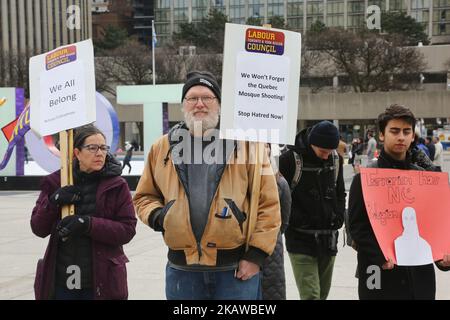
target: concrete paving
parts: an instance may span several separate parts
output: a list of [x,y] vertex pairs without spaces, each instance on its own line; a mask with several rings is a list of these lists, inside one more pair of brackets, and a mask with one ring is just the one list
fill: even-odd
[[[34,299],[33,286],[36,263],[44,254],[48,239],[41,239],[32,234],[29,222],[32,209],[38,196],[38,192],[27,192],[9,191],[0,193],[0,299],[4,300],[17,299]],[[167,250],[160,234],[155,232],[139,221],[135,238],[123,248],[131,261],[127,264],[129,292],[129,299],[150,299],[154,300],[165,299],[164,286],[164,274]],[[353,249],[343,245],[341,232],[340,238],[339,251],[336,261],[329,299],[346,300],[357,299],[357,280],[354,276],[356,265],[356,254]],[[450,272],[442,272],[437,269],[437,299],[450,299]],[[285,262],[287,293],[287,299],[292,300],[300,299],[298,293],[287,253],[285,253]],[[345,180],[348,189],[352,175],[350,166],[346,166]]]

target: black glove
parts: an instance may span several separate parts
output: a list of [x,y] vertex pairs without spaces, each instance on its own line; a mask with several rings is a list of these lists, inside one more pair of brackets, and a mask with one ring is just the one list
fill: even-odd
[[149,226],[155,230],[156,231],[164,231],[162,225],[163,227],[163,223],[164,215],[161,213],[163,212],[163,208],[158,208],[160,209],[155,209],[153,213],[149,216]]
[[61,206],[69,204],[75,204],[81,201],[82,197],[81,194],[81,190],[76,186],[71,185],[69,186],[65,186],[60,188],[53,193],[49,199],[51,203],[55,204],[56,205]]
[[174,204],[175,200],[171,200],[162,208],[155,209],[150,215],[149,217],[149,221],[148,222],[150,227],[154,229],[156,231],[164,231],[163,225],[165,217],[167,213],[173,204]]
[[338,230],[343,226],[344,222],[344,218],[341,216],[336,216],[332,224],[332,229],[334,230]]
[[71,215],[64,218],[59,222],[56,228],[60,237],[65,238],[76,235],[80,235],[88,233],[90,229],[90,216]]

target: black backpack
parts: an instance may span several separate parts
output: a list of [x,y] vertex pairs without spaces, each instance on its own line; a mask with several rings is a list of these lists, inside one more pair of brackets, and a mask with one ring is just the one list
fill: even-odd
[[[292,150],[295,162],[295,172],[292,180],[290,184],[291,194],[300,181],[303,171],[316,172],[320,170],[327,169],[333,170],[335,175],[335,186],[337,185],[337,181],[340,167],[339,162],[339,156],[336,150],[333,150],[332,154],[333,158],[333,167],[317,168],[307,168],[309,167],[304,168],[303,165],[304,163],[302,155],[293,150]],[[351,245],[352,240],[348,228],[348,215],[347,210],[345,210],[344,217],[345,228],[344,237],[344,244]],[[345,234],[348,237],[345,240]]]
[[333,167],[318,168],[320,167],[314,168],[307,167],[305,168],[303,167],[304,163],[302,155],[293,150],[292,151],[295,162],[295,170],[293,178],[290,184],[291,192],[293,191],[300,181],[303,171],[316,172],[327,168],[334,171],[335,177],[335,184],[336,186],[339,172],[339,156],[336,150],[333,150],[332,154],[333,158]]

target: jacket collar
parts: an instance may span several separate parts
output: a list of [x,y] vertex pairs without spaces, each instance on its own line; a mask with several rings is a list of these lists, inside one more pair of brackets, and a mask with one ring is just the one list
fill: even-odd
[[[99,188],[101,188],[105,191],[109,189],[113,188],[119,185],[125,181],[119,177],[122,171],[120,163],[111,155],[108,153],[104,168],[97,173],[100,181]],[[43,181],[49,182],[50,186],[42,182],[41,187],[42,190],[47,187],[54,188],[58,188],[60,185],[61,178],[60,170],[58,170],[45,177]],[[77,166],[77,161],[74,161],[74,166]],[[100,179],[101,178],[108,178],[106,179]],[[73,173],[76,174],[76,171]]]
[[[169,148],[165,157],[164,161],[164,165],[166,165],[172,153],[172,149],[177,145],[183,141],[185,135],[179,133],[180,130],[185,130],[189,131],[184,121],[178,123],[173,127],[169,131],[167,135],[169,143]],[[238,145],[237,141],[233,140],[233,151],[229,154],[224,154],[224,164],[229,161],[233,152],[236,154]],[[224,153],[227,149],[225,147],[226,143],[224,143],[227,140],[220,139],[220,143],[223,143],[224,148]],[[182,150],[181,148],[179,156],[182,157],[183,148]],[[219,129],[220,121],[219,122],[216,129]],[[209,141],[205,141],[206,144],[212,143]],[[189,138],[192,139],[192,137],[189,133]]]
[[393,158],[388,154],[385,152],[384,148],[383,148],[380,153],[377,163],[379,168],[386,168],[401,169],[405,170],[406,169],[410,169],[411,167],[411,155],[409,151],[407,152],[405,160],[397,160]]

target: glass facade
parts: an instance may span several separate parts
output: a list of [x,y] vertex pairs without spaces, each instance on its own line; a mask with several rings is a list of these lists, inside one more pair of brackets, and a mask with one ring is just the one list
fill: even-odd
[[365,5],[364,1],[348,1],[347,4],[347,28],[350,29],[358,29],[364,27],[365,23]]
[[284,4],[284,0],[267,0],[268,12],[268,17],[279,16],[284,17],[284,9],[285,11]]
[[328,1],[327,4],[327,12],[326,25],[332,27],[344,26],[345,1],[341,0],[336,0],[338,1]]
[[227,0],[210,0],[210,8],[213,9],[220,11],[224,13],[226,13],[226,9],[225,2]]
[[[260,18],[262,23],[268,21],[274,16],[282,16],[289,29],[296,31],[303,32],[306,26],[307,31],[313,23],[318,20],[329,26],[351,29],[358,29],[364,27],[366,23],[366,1],[361,0],[225,0],[155,0],[155,14],[157,33],[163,36],[170,36],[171,32],[176,32],[178,24],[184,22],[199,22],[208,15],[209,10],[216,9],[226,14],[232,23],[244,24],[248,18]],[[382,11],[397,11],[408,12],[411,16],[424,25],[427,33],[434,35],[450,35],[450,0],[367,0],[367,5],[378,5]]]
[[246,12],[245,7],[246,1],[244,0],[229,0],[229,19],[232,23],[243,24],[245,23],[246,19]]
[[189,19],[188,10],[189,12],[188,1],[189,0],[174,0],[174,8],[173,13],[174,21],[179,22],[187,22]]
[[389,3],[389,11],[406,11],[407,9],[407,2],[404,0],[390,0]]
[[379,7],[383,12],[386,11],[386,0],[368,0],[368,6],[375,5]]
[[265,11],[264,0],[249,0],[248,3],[248,11],[249,9],[248,16],[251,17],[263,19],[265,15]]
[[208,13],[208,0],[192,0],[192,22],[199,22],[203,19],[207,17]]
[[429,12],[430,4],[429,0],[411,0],[411,10],[410,15],[424,26],[427,33],[428,35],[428,30]]
[[287,20],[286,22],[289,29],[292,30],[296,31],[301,32],[303,31],[303,27],[304,3],[302,0],[288,0],[287,3]]
[[171,0],[156,0],[154,4],[155,26],[155,30],[158,37],[158,41],[164,42],[171,34],[170,22],[171,18]]
[[309,30],[312,24],[318,20],[324,23],[324,1],[318,0],[320,1],[307,1],[306,6],[306,18],[307,30]]
[[450,35],[450,0],[433,0],[433,25],[432,29],[433,35]]

